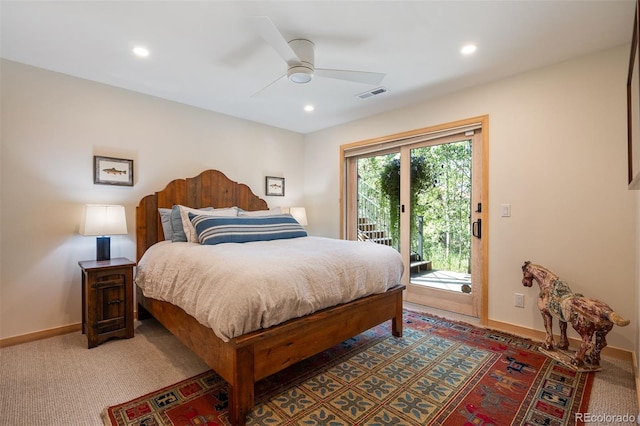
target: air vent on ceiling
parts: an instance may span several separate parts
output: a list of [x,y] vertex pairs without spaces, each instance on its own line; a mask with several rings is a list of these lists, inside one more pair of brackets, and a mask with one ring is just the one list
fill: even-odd
[[362,99],[366,99],[373,96],[379,95],[388,91],[385,87],[379,87],[357,95],[356,96]]

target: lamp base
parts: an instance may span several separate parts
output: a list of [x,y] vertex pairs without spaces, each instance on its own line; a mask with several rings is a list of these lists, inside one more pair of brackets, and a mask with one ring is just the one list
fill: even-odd
[[96,247],[97,247],[96,255],[97,261],[110,260],[110,237],[105,236],[101,236],[96,239],[97,243]]

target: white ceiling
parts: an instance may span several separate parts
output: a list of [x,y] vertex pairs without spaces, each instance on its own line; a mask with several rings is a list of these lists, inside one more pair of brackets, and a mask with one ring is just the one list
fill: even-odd
[[[57,1],[0,1],[1,26],[1,54],[3,58],[302,133],[307,133],[394,109],[463,89],[615,46],[630,44],[636,0],[574,1],[560,0],[450,1]],[[316,78],[307,84],[296,84],[284,79],[256,95],[252,96],[287,71],[285,61],[252,29],[249,16],[268,16],[287,39],[306,38],[316,43],[316,67],[369,71],[387,73],[381,85],[389,91],[364,100],[354,96],[377,87],[327,78]],[[152,52],[146,60],[135,56],[130,51],[137,45],[144,45]],[[463,57],[458,50],[469,41],[478,45],[477,53]],[[316,110],[307,114],[302,107],[311,102]]]

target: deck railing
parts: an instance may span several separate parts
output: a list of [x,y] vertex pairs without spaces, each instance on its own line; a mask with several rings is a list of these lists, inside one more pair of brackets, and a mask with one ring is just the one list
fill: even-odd
[[359,220],[358,233],[359,239],[371,239],[375,241],[375,239],[371,238],[361,230],[361,221],[365,221],[369,224],[376,224],[376,230],[382,232],[387,237],[385,242],[379,241],[390,246],[390,221],[389,212],[380,206],[383,195],[379,190],[363,181],[362,179],[358,179],[358,216]]

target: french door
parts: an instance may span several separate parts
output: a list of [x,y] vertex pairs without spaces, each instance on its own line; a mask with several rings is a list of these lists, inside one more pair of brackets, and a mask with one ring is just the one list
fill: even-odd
[[344,158],[344,235],[349,239],[359,239],[392,246],[401,253],[405,267],[403,282],[407,287],[405,300],[424,305],[486,319],[486,221],[482,219],[486,209],[486,165],[487,149],[483,128],[487,121],[486,116],[472,120],[403,134],[377,140],[342,146],[341,150]]

